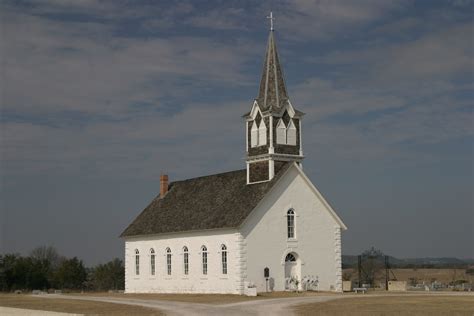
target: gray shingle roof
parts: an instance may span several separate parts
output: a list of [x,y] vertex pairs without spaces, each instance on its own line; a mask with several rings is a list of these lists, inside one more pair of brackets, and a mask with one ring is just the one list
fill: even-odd
[[281,66],[279,60],[274,37],[274,31],[270,31],[264,63],[260,85],[259,94],[257,98],[257,101],[262,111],[280,111],[288,101],[288,96],[284,80]]
[[271,189],[281,176],[289,167],[292,163],[287,163],[275,176],[271,181],[246,185],[246,170],[240,170],[190,179],[171,183],[167,194],[161,199],[158,195],[125,230],[121,235],[121,237],[178,232],[225,228],[235,228],[239,226],[262,199]]

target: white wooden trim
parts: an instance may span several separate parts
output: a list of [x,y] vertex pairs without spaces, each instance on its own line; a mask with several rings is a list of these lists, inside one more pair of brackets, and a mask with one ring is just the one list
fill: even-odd
[[[291,166],[286,170],[273,186],[271,190],[264,196],[250,213],[244,221],[237,227],[240,229],[245,226],[249,219],[253,214],[256,209],[258,209],[265,199],[275,188],[278,184],[294,166],[300,174],[313,192],[320,200],[326,208],[330,214],[336,222],[343,230],[347,230],[347,227],[336,213],[334,210],[308,178],[297,164],[296,162],[293,162]],[[266,181],[254,182],[257,183],[264,182]]]
[[301,168],[295,163],[294,164],[294,165],[307,183],[316,195],[326,207],[330,214],[336,221],[343,230],[347,230],[347,227],[336,213],[329,203],[326,200],[319,191],[313,184],[305,174]]

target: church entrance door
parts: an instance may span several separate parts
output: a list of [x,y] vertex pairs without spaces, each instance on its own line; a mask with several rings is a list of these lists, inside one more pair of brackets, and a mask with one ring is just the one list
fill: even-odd
[[299,262],[298,257],[296,253],[289,253],[285,258],[285,278],[286,282],[285,287],[287,289],[296,289],[296,285],[294,281],[296,279],[300,280],[299,269]]

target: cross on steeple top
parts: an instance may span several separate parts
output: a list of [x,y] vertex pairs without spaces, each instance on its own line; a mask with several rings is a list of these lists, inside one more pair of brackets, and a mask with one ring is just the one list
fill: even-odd
[[267,18],[268,19],[270,20],[270,31],[274,31],[274,26],[273,22],[275,18],[274,19],[273,14],[271,10],[269,17],[268,15]]

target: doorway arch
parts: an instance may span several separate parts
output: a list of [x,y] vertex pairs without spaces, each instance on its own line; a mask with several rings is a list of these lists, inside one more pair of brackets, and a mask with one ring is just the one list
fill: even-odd
[[[298,288],[300,287],[301,279],[301,261],[297,253],[293,252],[290,252],[286,254],[284,263],[285,281],[285,289],[289,290],[290,289],[295,286],[294,281],[293,283],[289,280],[297,280],[299,284],[298,283]],[[297,288],[292,288],[295,289]]]

